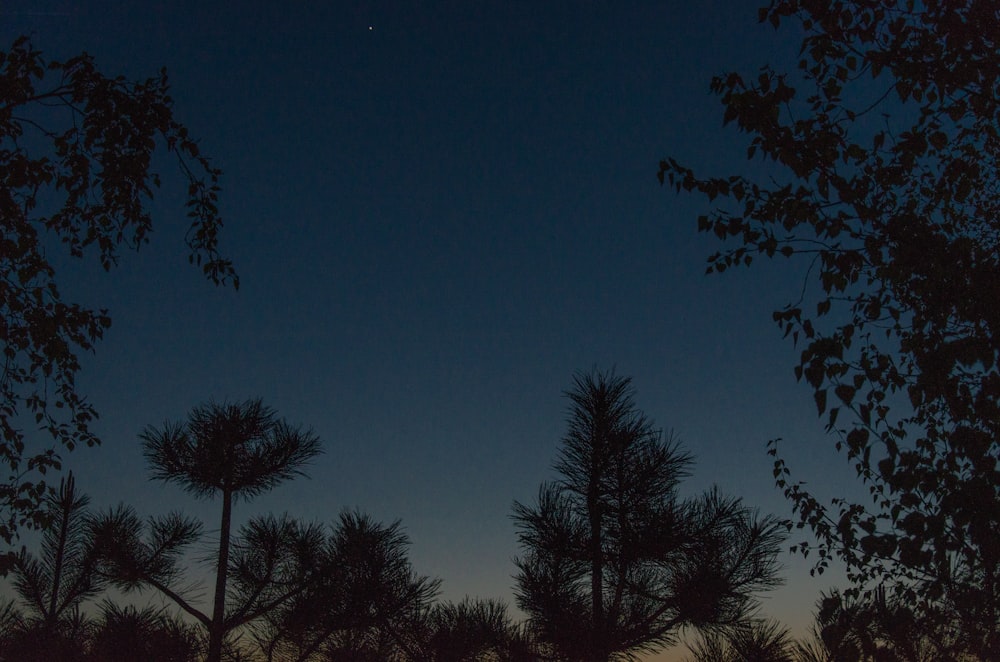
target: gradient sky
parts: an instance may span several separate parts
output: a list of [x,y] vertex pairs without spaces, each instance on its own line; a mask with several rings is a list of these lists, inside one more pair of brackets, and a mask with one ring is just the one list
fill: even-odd
[[[401,519],[412,540],[411,559],[417,571],[443,579],[443,598],[500,597],[511,603],[515,532],[509,517],[512,500],[530,501],[553,470],[573,373],[596,366],[634,377],[639,408],[682,438],[698,463],[682,491],[691,495],[715,485],[768,512],[791,514],[772,480],[765,442],[779,436],[793,470],[824,496],[850,488],[852,475],[823,432],[808,389],[793,379],[796,350],[771,321],[771,311],[798,297],[804,265],[784,261],[724,276],[704,276],[705,259],[717,242],[695,231],[705,203],[658,186],[657,163],[667,155],[714,174],[746,169],[745,138],[722,126],[722,107],[708,89],[711,75],[785,60],[798,49],[794,33],[757,25],[755,2],[467,2],[410,4],[323,2],[116,2],[5,0],[0,12],[3,44],[28,31],[48,58],[63,59],[88,50],[104,73],[139,79],[168,67],[177,114],[223,171],[224,248],[241,272],[240,292],[215,288],[186,263],[182,188],[169,159],[162,162],[165,184],[154,204],[157,227],[151,244],[125,258],[113,273],[59,259],[64,296],[109,309],[114,323],[77,381],[103,414],[96,427],[105,443],[64,457],[97,509],[127,501],[147,515],[180,508],[214,525],[219,504],[195,501],[176,487],[149,482],[136,435],[145,425],[183,419],[192,405],[259,396],[289,420],[315,429],[327,452],[299,479],[236,509],[237,520],[268,510],[329,522],[343,509],[361,509],[384,521]],[[800,631],[830,578],[810,579],[807,561],[785,556],[787,585],[766,598],[764,611]]]

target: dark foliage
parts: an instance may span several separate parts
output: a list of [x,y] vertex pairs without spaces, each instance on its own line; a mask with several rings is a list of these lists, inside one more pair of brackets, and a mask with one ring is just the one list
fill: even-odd
[[9,605],[5,610],[3,622],[3,630],[0,634],[0,659],[22,662],[49,662],[56,660],[63,662],[89,662],[87,643],[90,624],[77,610],[55,623],[48,623],[33,616],[25,616]]
[[101,618],[93,627],[89,643],[89,659],[96,662],[199,662],[203,649],[202,641],[196,628],[151,607],[140,609],[130,606],[122,607],[105,600],[101,608]]
[[861,662],[956,662],[970,658],[952,653],[958,632],[940,629],[940,623],[925,617],[918,616],[910,606],[897,599],[887,598],[883,590],[875,590],[867,600],[848,597],[835,590],[823,595],[818,603],[812,644],[800,646],[800,656],[807,662],[815,660],[857,660]]
[[259,400],[248,400],[241,403],[210,404],[193,408],[185,423],[165,423],[161,428],[147,427],[140,436],[153,478],[178,484],[199,498],[230,495],[248,499],[273,488],[282,482],[302,474],[301,467],[321,452],[319,438],[310,431],[303,431],[276,417],[274,411]]
[[953,652],[1000,660],[1000,306],[1000,5],[993,1],[926,2],[855,0],[828,3],[776,0],[760,16],[777,27],[792,21],[804,36],[797,70],[784,72],[765,67],[751,77],[733,73],[715,78],[711,86],[725,104],[725,119],[749,135],[748,156],[771,161],[769,181],[755,175],[762,169],[727,177],[701,177],[671,159],[661,163],[660,180],[724,203],[698,220],[699,228],[735,244],[710,257],[710,272],[752,263],[756,257],[801,256],[807,260],[802,299],[773,314],[776,321],[803,349],[795,373],[813,389],[818,410],[872,496],[870,503],[820,502],[776,458],[775,477],[798,512],[798,526],[810,528],[820,544],[798,548],[817,551],[819,572],[835,555],[848,565],[854,596],[883,583],[920,613],[962,633]]
[[775,519],[758,516],[739,502],[713,490],[698,498],[682,500],[675,494],[680,480],[686,476],[690,460],[672,439],[666,439],[634,405],[631,380],[610,374],[577,375],[574,389],[567,394],[571,401],[568,429],[556,467],[561,479],[541,486],[536,506],[515,503],[514,516],[525,555],[517,561],[517,604],[528,614],[530,631],[556,660],[594,660],[631,659],[636,653],[653,651],[675,642],[680,627],[712,628],[742,622],[753,604],[752,593],[776,584],[776,554],[782,537]]
[[542,659],[535,652],[534,646],[524,631],[511,620],[505,604],[494,600],[473,600],[467,598],[458,603],[451,602],[439,603],[419,614],[410,627],[412,644],[407,660],[434,662],[535,662]]
[[33,619],[48,628],[54,629],[68,618],[73,618],[82,602],[98,594],[105,587],[96,570],[98,555],[88,530],[89,515],[87,510],[88,498],[77,491],[73,475],[71,471],[60,483],[59,489],[48,496],[45,505],[45,515],[49,525],[43,533],[41,541],[41,555],[35,556],[23,549],[16,555],[12,569],[12,585]]
[[311,575],[306,587],[267,615],[256,627],[255,636],[268,660],[377,659],[399,659],[415,646],[411,634],[410,619],[426,610],[440,583],[415,574],[406,555],[409,541],[398,522],[385,526],[360,513],[343,513],[330,536],[313,547],[310,561]]
[[[7,471],[0,479],[0,539],[11,544],[19,526],[44,526],[44,514],[39,507],[47,492],[43,477],[48,470],[60,468],[61,450],[100,443],[90,426],[98,413],[76,386],[80,352],[91,351],[112,322],[106,310],[96,310],[62,299],[50,253],[60,247],[73,257],[95,256],[107,271],[116,265],[122,249],[135,249],[147,242],[154,223],[146,207],[161,179],[151,168],[151,158],[158,145],[175,155],[187,185],[187,214],[190,224],[185,238],[191,258],[213,282],[239,284],[232,264],[219,253],[218,236],[223,223],[216,206],[220,173],[201,152],[186,128],[175,120],[165,71],[147,81],[133,82],[99,73],[91,56],[84,54],[63,62],[48,61],[22,36],[6,51],[0,51],[0,318],[4,363],[0,379],[0,458]],[[52,445],[28,448],[36,437],[48,438]]]
[[[250,520],[234,542],[231,535],[232,505],[237,496],[247,500],[299,474],[303,465],[320,453],[320,441],[311,431],[303,431],[275,418],[274,412],[256,399],[234,404],[211,404],[194,408],[186,423],[166,423],[161,429],[147,428],[141,436],[154,479],[177,483],[197,497],[221,496],[222,504],[218,548],[215,560],[215,587],[211,615],[198,610],[176,585],[182,574],[178,561],[183,550],[200,537],[201,524],[178,514],[151,519],[146,528],[132,509],[123,507],[96,520],[94,532],[104,556],[105,575],[125,591],[153,587],[206,627],[208,637],[207,662],[220,662],[228,634],[276,609],[306,588],[318,557],[319,529],[287,518],[261,517]],[[229,592],[234,592],[227,611]]]
[[777,622],[768,620],[752,620],[727,630],[707,633],[692,645],[693,662],[796,662],[796,648],[788,630],[780,626]]
[[21,662],[132,662],[139,660],[146,662],[199,662],[202,658],[203,646],[196,628],[153,608],[120,607],[107,601],[101,605],[99,618],[91,621],[76,610],[51,624],[32,616],[25,616],[12,605],[7,606],[0,621],[0,659]]

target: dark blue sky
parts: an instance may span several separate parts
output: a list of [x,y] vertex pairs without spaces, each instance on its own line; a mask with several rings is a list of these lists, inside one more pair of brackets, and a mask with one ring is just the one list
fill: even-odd
[[[808,390],[793,381],[794,347],[782,341],[769,313],[797,296],[803,266],[783,262],[725,276],[704,276],[705,257],[716,248],[714,239],[696,234],[695,217],[706,211],[701,200],[676,195],[656,182],[657,162],[666,155],[717,173],[747,167],[744,140],[721,126],[721,106],[708,90],[711,75],[734,69],[749,73],[796,50],[794,35],[758,25],[753,2],[594,2],[314,3],[112,2],[7,0],[0,12],[3,43],[26,31],[51,59],[90,51],[103,71],[141,79],[167,66],[179,116],[223,170],[224,245],[242,275],[240,292],[213,288],[185,263],[182,189],[167,158],[152,242],[110,274],[77,263],[63,266],[65,294],[110,310],[114,324],[79,380],[98,408],[104,445],[65,457],[98,508],[125,500],[148,514],[180,507],[214,524],[217,504],[193,501],[176,488],[148,482],[136,435],[146,425],[181,419],[198,402],[259,396],[290,420],[313,427],[326,442],[326,453],[303,478],[237,509],[238,518],[268,509],[329,522],[344,508],[358,508],[386,521],[401,518],[413,541],[411,557],[418,571],[443,578],[444,597],[493,596],[512,601],[512,558],[518,551],[509,515],[512,500],[531,500],[550,472],[564,424],[566,390],[575,371],[612,367],[634,378],[638,404],[663,427],[674,429],[697,458],[696,474],[683,486],[691,494],[715,484],[768,511],[789,514],[773,485],[765,442],[779,436],[796,473],[827,494],[850,474],[823,434]],[[804,561],[788,558],[787,585],[768,600],[764,611],[802,628],[826,579],[810,581]]]

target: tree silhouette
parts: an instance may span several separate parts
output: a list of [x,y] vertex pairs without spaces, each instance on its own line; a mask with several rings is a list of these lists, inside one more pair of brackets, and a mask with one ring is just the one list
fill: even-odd
[[88,530],[89,516],[87,510],[88,498],[77,491],[74,477],[71,471],[60,483],[58,490],[48,495],[44,506],[44,517],[49,523],[41,538],[41,555],[35,556],[23,549],[14,558],[11,583],[28,614],[17,613],[12,604],[8,609],[8,632],[0,646],[0,653],[5,659],[32,660],[81,660],[86,648],[89,624],[79,609],[83,601],[98,594],[106,584],[96,572],[97,554]]
[[196,662],[200,659],[203,648],[196,628],[152,607],[137,608],[133,606],[121,607],[109,601],[104,601],[101,606],[101,617],[94,625],[90,636],[89,655],[94,662],[134,662],[138,660],[145,662]]
[[775,621],[754,619],[748,622],[726,630],[706,633],[691,646],[694,662],[797,662],[797,650],[788,630]]
[[467,598],[458,603],[450,602],[438,603],[418,614],[410,627],[412,644],[409,648],[407,660],[414,662],[477,662],[489,660],[499,662],[534,662],[540,659],[535,653],[533,644],[522,629],[513,622],[504,603],[496,600],[475,600]]
[[150,609],[119,608],[106,600],[101,607],[101,617],[95,621],[86,617],[81,609],[83,602],[100,594],[108,583],[100,571],[101,549],[95,538],[93,521],[87,510],[88,498],[77,491],[74,477],[71,471],[60,483],[60,488],[46,499],[46,519],[50,522],[41,539],[41,554],[37,557],[23,550],[17,555],[12,571],[12,584],[27,612],[23,614],[10,603],[3,614],[3,635],[0,639],[0,660],[81,661],[147,660],[151,662],[194,662],[199,649],[190,628]]
[[818,408],[873,500],[819,502],[776,456],[775,476],[796,509],[799,523],[818,538],[817,571],[836,556],[846,564],[855,595],[884,585],[926,616],[951,621],[963,652],[984,659],[1000,659],[1000,399],[1000,241],[1000,133],[1000,16],[994,2],[909,3],[856,0],[834,3],[775,0],[760,15],[776,27],[793,21],[802,40],[797,70],[762,69],[749,78],[734,72],[714,79],[711,86],[725,107],[724,119],[748,134],[748,154],[776,164],[734,176],[702,177],[671,159],[661,162],[659,177],[681,189],[702,193],[717,206],[697,221],[700,229],[736,243],[710,257],[709,271],[721,271],[775,255],[805,257],[802,298],[773,314],[784,333],[803,345],[795,374],[812,388]]
[[105,584],[96,573],[97,555],[88,532],[87,497],[77,491],[75,478],[71,472],[59,482],[59,489],[46,495],[43,513],[49,524],[42,534],[40,555],[36,556],[23,549],[15,556],[11,571],[11,584],[28,613],[23,613],[11,603],[5,606],[3,616],[3,635],[0,639],[0,659],[45,662],[52,660],[85,660],[90,624],[79,608],[83,601],[98,594]]
[[847,596],[835,590],[823,595],[817,604],[816,619],[812,629],[812,640],[798,645],[799,659],[803,662],[835,662],[841,660],[855,660],[859,662],[956,662],[969,657],[954,655],[956,633],[945,624],[917,615],[912,608],[896,599],[887,598],[884,590],[875,590],[867,600]]
[[423,613],[438,590],[439,582],[416,574],[406,555],[409,542],[398,521],[386,526],[363,514],[344,512],[329,537],[313,549],[311,577],[306,588],[268,614],[256,629],[255,637],[267,660],[360,659],[389,659],[391,655],[401,656],[413,648],[410,623],[413,615]]
[[7,603],[2,609],[0,616],[0,659],[21,662],[49,662],[56,660],[63,662],[88,662],[87,641],[91,624],[81,611],[74,610],[52,626],[47,626],[35,617],[23,614],[11,603]]
[[0,610],[0,660],[23,662],[132,662],[196,662],[202,659],[203,645],[196,628],[151,607],[140,609],[131,606],[121,607],[105,599],[100,606],[100,618],[88,620],[79,609],[75,609],[53,624],[47,625],[35,616],[26,616],[10,602]]
[[45,628],[54,628],[58,622],[77,610],[83,600],[98,594],[104,588],[104,583],[95,571],[98,556],[88,531],[89,516],[87,509],[89,498],[77,492],[74,476],[71,472],[60,481],[59,489],[46,498],[46,517],[51,523],[43,533],[41,541],[41,554],[38,558],[23,549],[17,556],[13,568],[12,584],[17,593],[34,618]]
[[[220,172],[202,153],[186,128],[174,119],[166,73],[135,84],[100,73],[90,55],[84,54],[63,62],[47,62],[24,36],[0,55],[0,281],[4,284],[0,305],[5,363],[0,375],[0,459],[8,474],[0,477],[0,539],[11,544],[20,526],[44,527],[41,505],[47,489],[41,475],[60,466],[60,451],[100,442],[89,426],[98,414],[77,387],[78,352],[92,350],[111,322],[106,310],[89,309],[61,298],[54,266],[46,251],[59,244],[74,258],[93,252],[107,271],[117,264],[121,248],[136,249],[148,241],[153,224],[146,204],[161,180],[149,167],[158,141],[177,157],[181,174],[188,184],[187,215],[191,224],[185,238],[191,258],[214,283],[239,283],[232,266],[217,250],[222,221],[216,205]],[[31,428],[52,440],[54,447],[30,449]],[[59,239],[51,246],[46,237]]]
[[[312,433],[292,427],[257,399],[235,404],[210,404],[193,408],[186,423],[168,423],[159,428],[147,427],[141,435],[153,478],[179,484],[197,497],[208,498],[219,495],[222,503],[212,614],[201,613],[177,588],[180,553],[200,536],[201,524],[177,514],[150,520],[148,540],[143,540],[143,524],[133,510],[123,507],[102,517],[95,526],[103,550],[106,574],[126,591],[152,585],[205,626],[208,634],[207,662],[220,662],[226,633],[262,616],[305,588],[304,576],[317,540],[317,527],[300,525],[289,519],[268,517],[251,520],[241,532],[233,559],[231,529],[233,500],[251,498],[302,472],[301,467],[320,452],[319,439]],[[226,612],[228,580],[232,572],[241,598],[235,611]]]
[[758,516],[739,502],[713,490],[698,498],[682,500],[675,494],[680,480],[687,475],[690,459],[671,438],[666,439],[634,405],[631,380],[611,374],[595,373],[575,376],[574,388],[566,394],[571,402],[567,432],[556,468],[561,479],[542,485],[536,506],[515,503],[514,517],[525,556],[517,560],[517,604],[529,615],[529,628],[557,659],[607,661],[672,644],[681,626],[711,627],[743,621],[752,603],[752,593],[776,584],[776,556],[781,539],[776,519]]

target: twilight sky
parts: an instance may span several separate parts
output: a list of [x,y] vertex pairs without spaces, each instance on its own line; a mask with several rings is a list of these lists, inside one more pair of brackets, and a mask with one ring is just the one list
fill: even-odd
[[[704,276],[705,257],[718,246],[695,230],[703,200],[676,195],[656,181],[657,161],[669,155],[695,168],[720,173],[747,167],[744,139],[722,126],[722,107],[708,90],[711,75],[785,60],[798,46],[793,33],[758,25],[753,2],[485,2],[417,3],[278,2],[6,0],[0,10],[2,48],[24,32],[53,60],[89,51],[103,72],[139,79],[168,67],[177,114],[223,170],[224,249],[234,260],[242,280],[240,292],[213,287],[185,262],[183,192],[170,159],[162,162],[165,184],[154,204],[157,227],[151,243],[109,275],[91,265],[59,260],[65,297],[109,309],[114,323],[78,382],[103,414],[96,428],[105,444],[64,456],[97,509],[127,501],[147,515],[181,508],[215,526],[217,503],[195,501],[178,488],[149,482],[136,434],[146,425],[183,419],[192,405],[260,396],[283,416],[317,431],[327,450],[302,478],[236,509],[237,520],[263,511],[285,511],[308,520],[332,521],[341,509],[360,509],[383,521],[401,519],[412,540],[411,559],[417,571],[444,579],[443,598],[500,597],[511,603],[516,536],[509,517],[512,500],[531,501],[550,471],[564,427],[566,390],[575,371],[612,367],[634,378],[638,405],[659,424],[676,431],[698,462],[682,491],[693,495],[715,484],[765,511],[790,514],[773,483],[765,443],[779,436],[794,472],[825,496],[851,483],[851,473],[823,433],[809,393],[791,374],[797,350],[782,338],[769,313],[798,296],[803,265],[783,261],[723,276]],[[785,557],[787,585],[766,598],[764,611],[798,630],[807,626],[815,599],[833,578],[810,579],[803,559]]]

